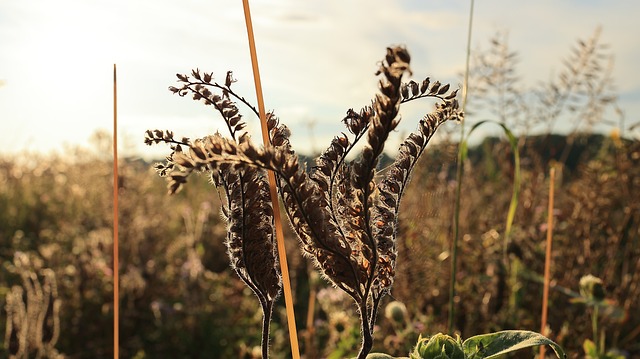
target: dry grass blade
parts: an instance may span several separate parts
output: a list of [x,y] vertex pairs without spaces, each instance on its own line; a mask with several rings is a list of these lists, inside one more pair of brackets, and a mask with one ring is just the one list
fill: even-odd
[[114,63],[113,94],[113,274],[114,272],[113,283],[114,318],[113,322],[114,348],[114,359],[119,359],[119,250],[119,243],[118,239],[119,235],[119,226],[118,217],[119,213],[118,198],[119,185],[118,164],[117,119],[117,79],[116,66]]
[[[547,329],[548,303],[549,295],[550,276],[551,256],[551,251],[553,238],[554,196],[555,172],[555,168],[551,168],[549,176],[549,198],[548,211],[547,236],[545,257],[544,278],[542,309],[541,320],[541,333],[545,333]],[[546,346],[540,346],[540,359],[545,357]]]

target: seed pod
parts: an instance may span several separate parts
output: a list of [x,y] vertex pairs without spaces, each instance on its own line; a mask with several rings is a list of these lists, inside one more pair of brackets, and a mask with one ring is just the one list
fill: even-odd
[[412,96],[414,97],[419,95],[419,87],[417,83],[415,81],[411,80],[409,84],[409,85],[411,88]]
[[402,84],[401,87],[401,94],[403,98],[408,98],[409,96],[409,92],[408,85],[406,84]]
[[446,84],[446,85],[440,88],[438,92],[438,95],[441,95],[445,93],[449,90],[450,86],[450,84]]
[[426,92],[429,86],[430,82],[430,78],[428,77],[424,80],[423,81],[420,89],[420,93],[423,94]]
[[432,86],[429,92],[429,94],[436,94],[438,91],[441,84],[439,81],[436,81]]

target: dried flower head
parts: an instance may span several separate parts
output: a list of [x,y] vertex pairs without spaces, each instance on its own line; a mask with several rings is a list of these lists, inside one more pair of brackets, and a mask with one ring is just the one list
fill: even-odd
[[[224,191],[227,201],[224,211],[229,221],[229,236],[226,241],[233,268],[261,299],[272,300],[279,290],[279,280],[273,248],[272,205],[266,189],[264,170],[271,170],[276,173],[279,192],[288,217],[299,239],[303,253],[309,257],[327,280],[348,294],[356,303],[360,312],[363,343],[359,357],[363,359],[372,347],[373,329],[380,301],[390,290],[395,276],[397,224],[400,202],[414,166],[438,127],[447,120],[459,120],[462,116],[456,97],[457,90],[449,93],[449,86],[425,79],[420,85],[413,81],[402,83],[405,73],[411,74],[409,52],[403,47],[390,47],[376,74],[381,75],[378,93],[370,104],[358,112],[349,109],[343,121],[352,137],[342,134],[334,138],[309,171],[302,166],[289,140],[290,132],[272,112],[266,115],[270,146],[264,147],[253,144],[243,130],[245,126],[231,97],[243,103],[257,114],[257,110],[231,89],[233,75],[228,71],[224,86],[212,81],[213,76],[194,70],[191,76],[177,75],[182,87],[170,87],[171,91],[183,97],[192,93],[193,98],[214,106],[227,124],[231,139],[217,134],[192,141],[186,139],[177,142],[170,131],[146,131],[146,144],[168,143],[173,150],[165,163],[156,165],[158,173],[167,179],[170,193],[178,191],[192,172],[207,172],[216,186]],[[386,141],[399,122],[399,110],[402,103],[426,97],[440,99],[440,103],[420,121],[417,131],[409,135],[402,145],[398,156],[388,171],[378,178],[376,169]],[[358,141],[365,137],[367,142],[357,160],[346,161]],[[210,88],[222,90],[222,96],[211,93]]]
[[58,296],[57,284],[54,271],[47,268],[38,271],[24,252],[15,252],[13,264],[9,267],[22,278],[22,286],[13,286],[7,295],[5,307],[7,315],[5,338],[5,345],[11,358],[30,357],[34,352],[36,357],[57,358],[62,357],[55,348],[60,332],[60,310],[61,302]]

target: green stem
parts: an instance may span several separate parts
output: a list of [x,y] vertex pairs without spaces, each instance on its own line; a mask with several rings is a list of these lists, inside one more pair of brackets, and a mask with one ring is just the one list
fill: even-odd
[[[452,247],[452,253],[449,298],[449,307],[448,330],[449,334],[453,334],[454,310],[454,303],[457,268],[457,251],[459,235],[459,227],[460,205],[461,190],[463,169],[462,156],[462,148],[460,145],[458,155],[456,178],[456,184],[457,182],[454,215],[454,235]],[[462,109],[464,113],[466,107],[468,87],[469,69],[471,46],[472,26],[473,16],[474,0],[471,0],[466,53],[466,59],[463,89]],[[464,141],[464,120],[462,120],[460,125],[461,141]]]
[[457,272],[457,256],[459,233],[460,202],[461,192],[463,167],[462,163],[462,151],[459,151],[458,158],[457,172],[456,177],[457,181],[455,201],[454,218],[454,234],[452,248],[451,273],[450,278],[449,304],[448,333],[452,336],[454,327],[454,312],[455,308],[454,303],[456,278]]
[[598,328],[598,323],[599,307],[597,304],[593,307],[592,320],[593,341],[596,347],[596,351],[599,353],[602,348],[599,347]]

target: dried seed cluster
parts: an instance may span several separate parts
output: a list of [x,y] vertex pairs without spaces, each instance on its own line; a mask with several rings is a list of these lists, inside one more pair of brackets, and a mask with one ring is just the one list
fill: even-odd
[[[438,127],[447,120],[458,120],[462,115],[455,98],[457,91],[448,92],[450,86],[424,80],[421,85],[413,81],[402,83],[402,76],[409,71],[410,56],[404,47],[389,48],[376,74],[381,75],[378,93],[370,105],[358,111],[348,110],[343,122],[354,138],[342,134],[334,138],[327,149],[317,158],[315,166],[308,171],[300,166],[298,158],[289,141],[290,132],[273,113],[266,114],[271,146],[265,148],[251,143],[243,131],[244,125],[231,96],[246,104],[245,100],[230,89],[234,80],[229,71],[223,86],[212,81],[212,75],[193,71],[192,76],[178,75],[182,88],[170,87],[171,91],[181,96],[193,93],[193,98],[214,106],[224,119],[231,135],[230,139],[217,134],[192,141],[185,139],[177,142],[170,131],[147,131],[145,142],[151,144],[162,142],[170,144],[172,151],[165,163],[156,165],[158,172],[168,180],[169,191],[174,194],[194,171],[210,173],[214,184],[225,191],[228,205],[225,211],[230,224],[227,242],[232,265],[247,284],[265,298],[273,298],[279,290],[279,276],[274,266],[272,208],[263,170],[272,170],[277,174],[279,191],[288,217],[300,241],[303,253],[312,259],[326,279],[349,294],[359,307],[362,321],[364,356],[371,349],[373,326],[380,300],[391,288],[395,274],[397,222],[400,202],[414,166]],[[402,145],[398,156],[388,171],[377,181],[376,169],[386,141],[399,122],[399,111],[401,103],[425,97],[441,99],[435,110],[421,119],[417,131],[408,136]],[[346,160],[356,143],[366,135],[366,143],[358,159],[350,162]],[[208,88],[222,89],[222,95],[213,94]]]
[[5,307],[7,315],[5,338],[5,346],[11,358],[29,358],[33,353],[36,357],[63,358],[55,348],[60,334],[60,310],[61,302],[58,296],[57,283],[54,271],[47,268],[36,271],[28,256],[21,252],[17,252],[14,257],[14,263],[9,265],[10,270],[20,275],[23,286],[13,286],[7,294]]
[[[212,182],[224,198],[222,212],[228,223],[228,233],[225,242],[231,266],[244,283],[255,293],[261,304],[264,317],[263,348],[265,355],[268,349],[268,325],[270,321],[273,305],[280,293],[282,286],[276,252],[272,205],[265,170],[255,166],[245,166],[233,161],[220,161],[218,157],[232,155],[240,152],[250,154],[246,149],[251,148],[247,134],[243,130],[246,125],[235,103],[230,98],[230,94],[236,94],[230,89],[234,80],[231,72],[227,73],[225,84],[220,85],[212,81],[213,76],[209,74],[200,75],[199,70],[194,70],[191,76],[177,74],[178,80],[183,84],[181,88],[169,87],[170,91],[183,97],[191,93],[194,100],[201,100],[207,105],[213,106],[222,117],[231,135],[230,139],[216,134],[192,141],[187,138],[176,140],[172,131],[146,131],[145,143],[149,145],[162,142],[169,144],[172,150],[165,163],[156,164],[155,168],[160,175],[167,178],[169,192],[174,193],[178,191],[193,171],[208,173]],[[222,89],[222,95],[212,93],[210,88]]]

